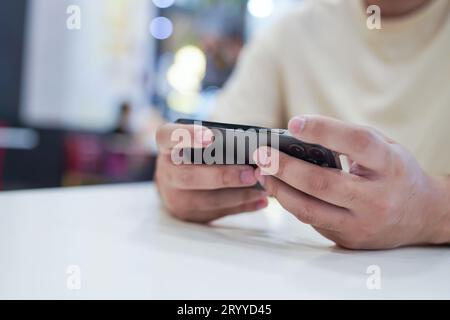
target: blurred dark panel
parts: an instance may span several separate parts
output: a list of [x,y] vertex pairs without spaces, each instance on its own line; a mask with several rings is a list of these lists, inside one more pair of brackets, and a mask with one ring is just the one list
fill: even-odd
[[22,57],[24,38],[26,7],[27,0],[7,0],[1,2],[0,7],[1,14],[0,25],[0,119],[6,120],[9,125],[18,125],[19,119],[18,113],[20,94],[20,88],[22,68]]
[[61,185],[62,174],[64,165],[63,152],[64,134],[62,131],[54,130],[38,130],[40,144],[34,150],[7,150],[5,156],[3,179],[3,189],[8,190],[57,187]]

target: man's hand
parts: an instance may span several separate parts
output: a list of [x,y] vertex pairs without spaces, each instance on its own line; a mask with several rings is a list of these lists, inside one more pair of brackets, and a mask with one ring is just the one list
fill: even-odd
[[[448,223],[448,205],[449,191],[439,179],[427,176],[413,157],[401,146],[372,129],[349,124],[328,118],[316,116],[306,116],[292,119],[289,125],[290,134],[303,141],[321,145],[347,156],[351,161],[350,173],[333,169],[322,168],[288,156],[273,149],[261,148],[255,152],[254,158],[258,164],[257,177],[268,193],[276,198],[282,206],[303,222],[311,225],[319,232],[339,245],[351,249],[383,249],[415,244],[432,244],[444,243],[450,239],[450,235],[441,232],[443,224]],[[270,177],[263,169],[269,165],[268,161],[279,161],[279,171]]]
[[[171,124],[165,124],[157,132],[157,142],[160,150],[155,177],[158,189],[166,206],[173,215],[180,219],[193,222],[206,223],[224,216],[238,213],[254,211],[264,208],[268,205],[266,193],[252,188],[257,182],[255,175],[255,169],[249,166],[236,166],[178,165],[174,163],[172,155],[179,153],[184,148],[196,148],[207,147],[212,141],[213,135],[210,130],[196,126],[191,126]],[[184,133],[190,137],[190,141],[178,141],[173,133],[178,131]]]

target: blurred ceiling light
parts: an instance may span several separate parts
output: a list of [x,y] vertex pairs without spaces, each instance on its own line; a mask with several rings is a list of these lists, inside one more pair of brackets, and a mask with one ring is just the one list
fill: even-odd
[[175,1],[173,0],[153,0],[154,5],[159,8],[167,8],[173,5]]
[[169,68],[167,76],[169,84],[180,93],[184,93],[186,94],[199,91],[200,84],[197,78],[188,70],[184,68],[174,65]]
[[194,46],[184,46],[175,55],[174,64],[169,69],[167,75],[167,79],[169,83],[174,89],[183,94],[192,94],[200,91],[202,82],[206,71],[206,58],[204,53],[198,48]]
[[172,35],[173,31],[173,25],[171,21],[168,18],[164,17],[155,17],[151,22],[150,27],[150,31],[153,37],[157,39],[162,40],[169,38]]
[[273,0],[249,0],[248,3],[247,8],[250,14],[255,17],[260,18],[264,18],[268,17],[273,13],[274,7]]
[[178,65],[183,66],[190,69],[190,70],[198,75],[202,78],[204,77],[206,69],[206,59],[205,55],[202,50],[195,46],[189,45],[190,46],[185,46],[178,50],[175,56],[175,64]]

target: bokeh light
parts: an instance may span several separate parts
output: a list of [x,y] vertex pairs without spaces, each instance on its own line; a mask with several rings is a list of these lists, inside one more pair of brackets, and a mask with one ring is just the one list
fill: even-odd
[[185,46],[178,51],[175,55],[175,60],[173,65],[168,69],[167,78],[170,85],[179,92],[184,94],[188,94],[200,91],[201,83],[205,75],[206,67],[206,58],[203,52],[198,48],[194,46]]
[[249,13],[253,16],[259,18],[264,18],[268,17],[272,14],[274,9],[274,5],[273,0],[250,0],[248,3],[247,8]]
[[167,39],[168,38],[172,35],[173,31],[173,25],[171,21],[168,18],[164,17],[156,17],[151,21],[150,30],[151,33],[154,38],[161,40]]
[[206,68],[206,57],[202,50],[195,46],[189,45],[184,47],[183,47],[176,52],[174,62],[167,72],[167,78],[168,82],[173,89],[169,95],[167,101],[170,108],[176,111],[186,113],[193,113],[199,105],[202,82],[205,76]]
[[167,8],[173,5],[175,1],[173,0],[153,0],[154,5],[159,8]]

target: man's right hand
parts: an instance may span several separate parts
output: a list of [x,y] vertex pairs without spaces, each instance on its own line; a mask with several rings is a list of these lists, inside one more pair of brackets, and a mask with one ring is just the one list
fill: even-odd
[[[212,143],[213,135],[210,130],[196,126],[172,124],[166,124],[158,129],[156,137],[159,150],[155,179],[163,201],[170,212],[177,218],[191,222],[206,223],[228,215],[254,211],[264,208],[268,205],[267,195],[263,191],[253,188],[258,182],[255,176],[255,169],[249,166],[229,165],[203,165],[175,164],[172,157],[173,152],[179,153],[181,148],[206,147]],[[175,140],[173,134],[177,130],[186,130],[192,140],[180,144],[180,140]]]

